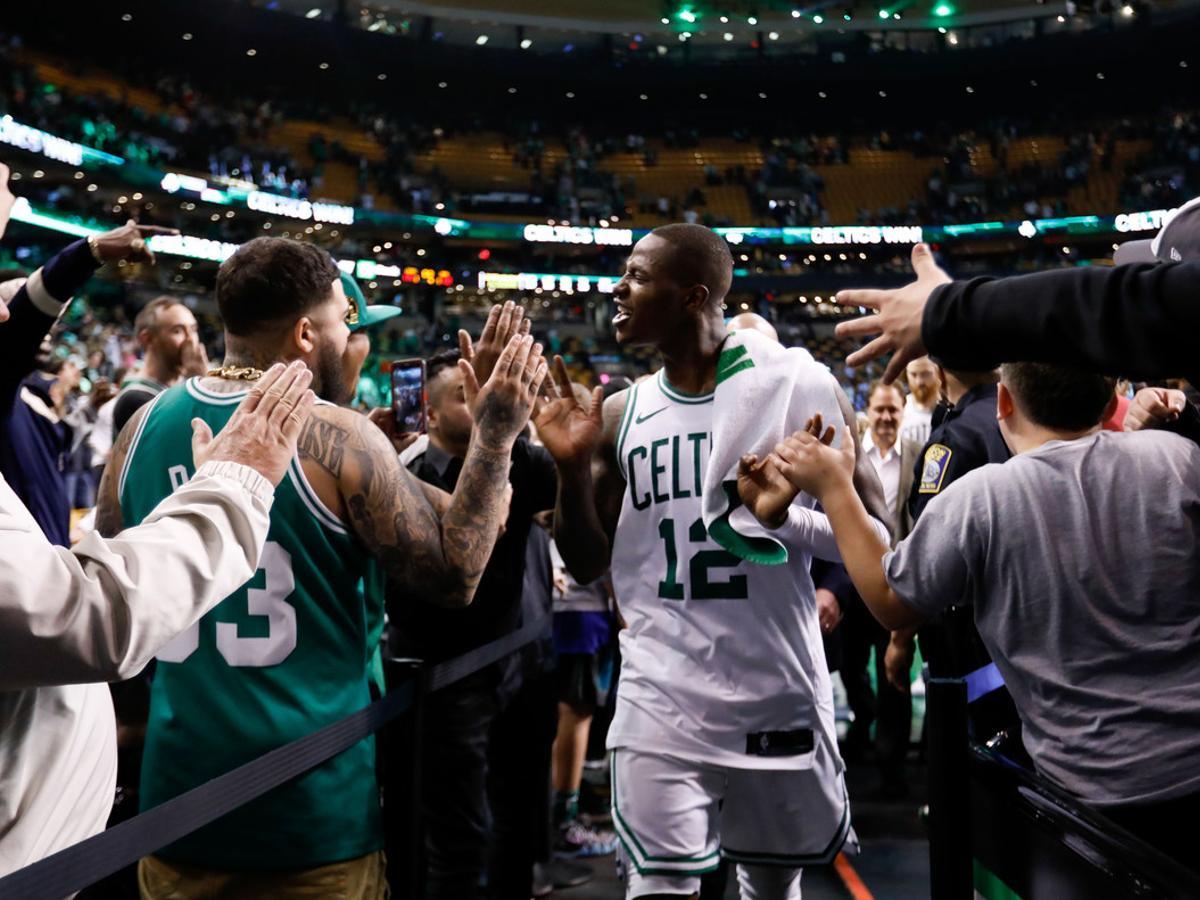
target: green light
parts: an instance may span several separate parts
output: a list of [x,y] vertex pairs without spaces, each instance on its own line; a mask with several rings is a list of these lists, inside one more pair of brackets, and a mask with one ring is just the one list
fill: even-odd
[[934,15],[940,17],[944,17],[952,15],[954,12],[954,8],[946,3],[939,3],[933,10]]
[[677,14],[677,17],[681,20],[690,24],[695,23],[698,17],[696,13],[689,7],[682,7]]
[[887,19],[890,17],[890,13],[885,9],[880,9],[878,14],[880,19]]
[[849,22],[852,20],[852,16],[849,12],[843,14],[843,20],[847,22]]
[[813,20],[814,24],[821,25],[824,21],[823,16],[817,14],[813,16]]

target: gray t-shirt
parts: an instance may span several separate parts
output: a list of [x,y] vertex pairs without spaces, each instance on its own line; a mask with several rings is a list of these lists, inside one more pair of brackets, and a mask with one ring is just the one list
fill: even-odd
[[1200,792],[1200,447],[1176,435],[1159,432],[1117,433],[1103,431],[1074,441],[1054,441],[1002,464],[991,464],[964,475],[927,506],[911,535],[882,561],[894,593],[926,617],[964,600],[974,604],[976,625],[1012,695],[1024,724],[1024,743],[1039,770],[1076,795],[1097,805],[1151,802]]

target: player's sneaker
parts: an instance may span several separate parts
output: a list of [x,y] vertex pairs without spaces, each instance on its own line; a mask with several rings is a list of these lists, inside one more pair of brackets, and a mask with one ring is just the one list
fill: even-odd
[[618,840],[614,832],[591,828],[576,819],[564,823],[560,828],[555,850],[556,855],[567,857],[591,857],[612,854],[616,848]]

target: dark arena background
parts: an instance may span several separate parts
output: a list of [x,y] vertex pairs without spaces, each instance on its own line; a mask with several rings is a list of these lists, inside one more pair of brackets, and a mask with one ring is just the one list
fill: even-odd
[[[414,477],[452,493],[473,437],[453,358],[465,330],[482,356],[495,305],[513,303],[548,360],[561,355],[563,378],[608,397],[660,391],[690,416],[701,401],[667,383],[674,338],[626,340],[669,291],[633,265],[653,230],[676,222],[712,229],[732,256],[732,279],[718,313],[733,326],[772,330],[783,347],[804,349],[835,378],[892,509],[900,519],[941,507],[942,480],[973,451],[931,434],[929,408],[994,388],[995,377],[964,381],[945,349],[883,388],[888,355],[847,362],[865,341],[834,329],[873,310],[858,289],[894,290],[914,282],[913,249],[922,245],[955,283],[1036,273],[1109,272],[1121,244],[1154,238],[1200,190],[1200,5],[1191,0],[909,0],[863,3],[464,0],[438,5],[397,0],[121,0],[6,3],[0,22],[0,154],[15,201],[0,250],[1,281],[45,267],[72,242],[135,222],[164,228],[143,242],[155,258],[117,253],[84,279],[52,327],[37,368],[46,392],[34,412],[57,428],[51,470],[71,509],[71,543],[88,539],[111,453],[128,453],[118,514],[138,489],[137,459],[108,406],[123,384],[153,382],[146,397],[238,356],[217,297],[238,247],[256,238],[284,238],[317,248],[371,337],[340,399],[349,411],[396,410],[385,431]],[[516,900],[669,896],[792,898],[1103,898],[1200,896],[1195,853],[1186,858],[1042,763],[1052,690],[1016,689],[969,598],[938,614],[941,654],[930,671],[927,633],[879,625],[855,572],[819,559],[800,577],[816,671],[804,702],[833,703],[827,755],[843,764],[850,819],[804,853],[728,845],[735,815],[774,835],[814,826],[813,795],[784,816],[734,793],[736,767],[697,769],[720,782],[694,850],[671,803],[696,799],[615,784],[626,771],[605,738],[636,660],[621,658],[644,618],[623,594],[620,555],[642,540],[669,569],[645,579],[660,608],[708,587],[711,604],[733,603],[719,549],[692,551],[717,528],[665,519],[635,540],[621,534],[639,502],[635,455],[613,455],[629,500],[599,580],[574,580],[577,555],[548,545],[565,466],[547,433],[513,450],[511,514],[470,610],[448,610],[364,577],[356,591],[380,590],[380,622],[354,590],[325,599],[366,636],[359,703],[331,713],[337,672],[317,662],[263,695],[215,686],[205,706],[153,682],[187,665],[168,657],[111,685],[117,725],[117,785],[107,831],[7,852],[9,820],[0,820],[0,897],[376,897]],[[361,749],[374,746],[364,820],[387,856],[375,883],[343,852],[314,838],[362,799],[337,787],[312,788],[312,808],[262,805]],[[1115,641],[1079,665],[1054,653],[1048,671],[1086,693],[1099,666],[1137,671],[1121,709],[1136,721],[1141,698],[1160,691],[1200,748],[1200,694]],[[656,505],[667,456],[661,502],[700,502],[701,463],[677,434],[640,444]],[[312,472],[287,480],[345,558],[388,557],[355,524],[352,499],[326,500]],[[1102,712],[1081,720],[1074,707],[1060,739],[1090,778],[1137,780],[1106,748],[1127,738]],[[1106,581],[1092,567],[1138,514],[1123,507],[1072,538],[1056,570],[1086,593]],[[778,621],[768,616],[700,634],[662,666],[698,673],[731,642],[754,648]],[[1122,410],[1150,391],[1195,400],[1185,369],[1106,366]],[[201,620],[201,651],[213,617],[246,640],[266,640],[283,619],[252,605],[276,589],[250,581],[251,607]],[[223,732],[227,706],[258,722],[287,722],[308,701],[330,713],[276,739]],[[175,715],[203,717],[217,757],[153,744]],[[738,697],[737,677],[672,727],[699,743]],[[299,445],[335,482],[356,438],[333,426]],[[1176,790],[1143,793],[1184,833],[1196,819],[1200,771]],[[803,867],[800,884],[739,884],[739,863]],[[266,857],[203,854],[253,820]],[[1008,631],[1052,629],[1008,580]],[[246,306],[304,280],[298,261],[252,283]],[[198,326],[170,351],[153,349],[170,309]],[[791,721],[746,735],[766,747],[814,737]],[[634,443],[656,410],[645,400],[611,424]],[[1027,289],[1028,322],[1049,334],[1061,325]],[[34,451],[3,433],[6,480]],[[1185,268],[1200,252],[1194,235],[1160,260]],[[400,413],[402,366],[427,394]],[[1133,321],[1113,320],[1148,357],[1157,351]],[[1132,557],[1195,552],[1152,545],[1126,547]],[[206,793],[204,785],[236,765],[254,766]],[[1016,518],[998,529],[1040,534],[1049,532]],[[5,728],[0,719],[0,790],[6,789]],[[943,527],[919,546],[953,540],[957,524]],[[338,869],[325,881],[299,882],[319,865]],[[1007,456],[988,393],[993,445]],[[1040,703],[1034,740],[1025,699]],[[1172,768],[1147,748],[1147,771]],[[1200,636],[1194,611],[1178,632]]]

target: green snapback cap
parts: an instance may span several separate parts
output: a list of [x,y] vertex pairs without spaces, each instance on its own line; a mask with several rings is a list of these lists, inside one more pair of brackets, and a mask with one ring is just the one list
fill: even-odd
[[355,307],[357,314],[357,322],[351,324],[351,331],[360,331],[402,314],[402,310],[398,307],[387,305],[368,305],[364,296],[355,278],[350,274],[343,272],[339,276],[347,298]]

